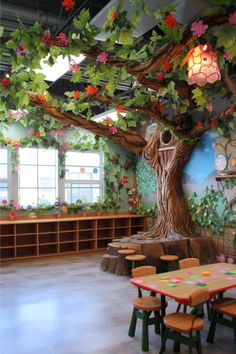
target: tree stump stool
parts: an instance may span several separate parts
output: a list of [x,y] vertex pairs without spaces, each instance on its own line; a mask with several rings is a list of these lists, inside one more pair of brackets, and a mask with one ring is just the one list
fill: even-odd
[[117,264],[118,255],[106,254],[105,253],[102,257],[101,264],[101,269],[104,271],[108,271],[112,273],[115,273]]
[[136,267],[141,266],[143,261],[146,260],[146,256],[141,254],[136,254],[132,255],[129,255],[124,258],[128,261],[131,262],[131,269],[135,268]]
[[118,254],[117,265],[115,273],[118,275],[128,275],[129,273],[129,269],[127,260],[125,258],[126,256],[135,254],[136,252],[136,250],[132,249],[120,249],[122,250],[118,250]]
[[163,255],[161,256],[160,257],[161,262],[162,260],[163,266],[163,270],[167,272],[172,270],[171,267],[171,262],[178,262],[179,258],[177,255]]

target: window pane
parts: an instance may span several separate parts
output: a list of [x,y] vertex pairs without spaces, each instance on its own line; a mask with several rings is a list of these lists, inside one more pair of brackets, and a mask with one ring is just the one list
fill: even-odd
[[95,202],[100,194],[100,189],[98,184],[79,184],[81,185],[75,184],[71,184],[67,183],[66,185],[65,194],[65,198],[66,202],[74,202],[78,199],[86,200],[88,202]]
[[37,189],[20,189],[19,192],[19,203],[24,206],[31,205],[37,205]]
[[96,167],[71,167],[71,166],[66,168],[66,179],[71,180],[99,180],[100,178],[100,169]]
[[31,187],[37,187],[37,166],[24,166],[24,165],[20,167],[19,182],[20,189],[21,188],[26,187],[30,188]]
[[39,189],[39,203],[42,204],[54,204],[56,200],[56,193],[55,189]]
[[0,163],[7,163],[7,149],[0,149]]
[[1,164],[0,167],[0,178],[3,179],[7,179],[7,165],[5,165]]
[[55,167],[51,167],[47,166],[48,167],[40,166],[39,167],[39,187],[54,187],[55,189],[55,177],[56,179],[55,172]]
[[20,164],[27,164],[36,165],[37,163],[37,149],[35,148],[23,148],[19,150],[20,160]]
[[0,182],[0,204],[1,202],[1,201],[5,199],[6,200],[8,200],[8,184],[5,182]]
[[38,164],[41,165],[56,165],[56,150],[49,149],[47,150],[43,149],[39,149],[38,152]]

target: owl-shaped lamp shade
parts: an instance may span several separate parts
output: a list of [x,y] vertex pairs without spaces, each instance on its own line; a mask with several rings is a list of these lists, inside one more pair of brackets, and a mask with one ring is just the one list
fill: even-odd
[[196,84],[199,86],[203,86],[207,84],[211,84],[221,79],[221,75],[219,70],[219,66],[217,60],[217,54],[213,52],[210,44],[206,44],[204,45],[200,45],[194,48],[188,60],[188,85]]

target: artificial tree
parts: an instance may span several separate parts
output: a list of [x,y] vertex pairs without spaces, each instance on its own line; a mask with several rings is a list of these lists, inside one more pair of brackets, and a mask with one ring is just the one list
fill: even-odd
[[[176,233],[181,236],[190,236],[193,232],[193,225],[185,200],[182,187],[182,171],[194,148],[204,133],[210,129],[217,129],[221,135],[228,134],[234,127],[235,120],[236,86],[233,80],[233,75],[236,62],[236,8],[234,0],[209,0],[209,7],[200,14],[187,25],[177,23],[174,5],[168,5],[152,14],[156,19],[156,25],[151,34],[134,40],[132,33],[144,14],[149,13],[145,2],[138,0],[131,0],[134,10],[129,18],[120,1],[117,8],[110,9],[104,28],[106,39],[102,41],[96,40],[100,30],[90,23],[89,11],[84,10],[73,21],[73,29],[68,33],[61,33],[56,36],[44,29],[37,23],[30,29],[19,28],[3,41],[3,49],[10,51],[12,70],[9,77],[3,77],[1,81],[3,88],[1,109],[3,114],[11,108],[29,109],[38,107],[53,118],[68,126],[79,126],[99,135],[109,138],[145,160],[157,172],[158,208],[158,217],[156,225],[141,237],[167,237],[171,234]],[[59,100],[52,97],[42,74],[37,74],[34,70],[40,66],[40,60],[50,54],[48,61],[53,63],[59,55],[85,55],[89,60],[84,73],[76,62],[71,61],[70,69],[72,73],[71,81],[79,84],[84,74],[90,79],[89,83],[85,89],[65,93],[65,97]],[[99,123],[92,120],[94,102],[117,108],[119,120],[115,123],[108,117],[104,123]],[[134,84],[128,99],[117,95],[116,88],[119,82],[126,80],[133,77]],[[143,135],[141,127],[155,122],[157,124],[146,140]],[[220,109],[215,107],[216,96],[218,101],[226,98]],[[191,66],[196,59],[197,71]],[[207,65],[202,69],[201,65],[205,60]],[[196,46],[200,50],[200,54],[195,51]],[[211,72],[207,72],[212,63]],[[187,63],[189,67],[189,78],[188,74]]]

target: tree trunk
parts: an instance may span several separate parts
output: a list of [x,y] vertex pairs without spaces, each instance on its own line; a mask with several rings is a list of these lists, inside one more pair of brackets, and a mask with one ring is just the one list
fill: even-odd
[[[153,228],[147,232],[143,233],[140,238],[148,238],[189,237],[193,234],[193,224],[188,210],[183,191],[182,182],[182,175],[183,169],[191,154],[193,147],[186,141],[177,141],[171,136],[169,143],[164,143],[161,139],[162,133],[157,129],[151,136],[143,154],[144,160],[156,171],[157,177],[157,194],[158,216],[157,221]],[[138,239],[141,235],[137,235]]]

